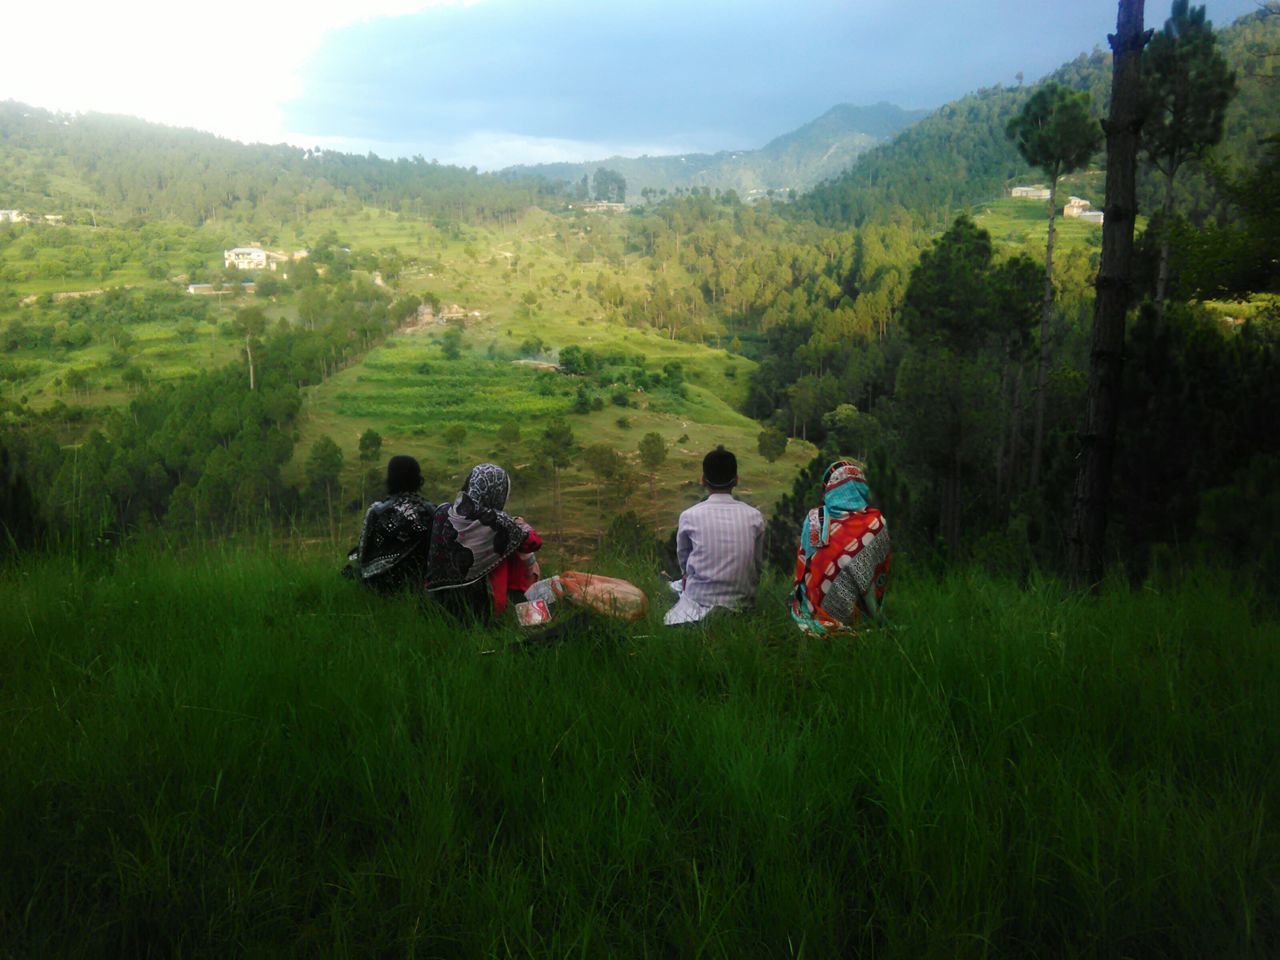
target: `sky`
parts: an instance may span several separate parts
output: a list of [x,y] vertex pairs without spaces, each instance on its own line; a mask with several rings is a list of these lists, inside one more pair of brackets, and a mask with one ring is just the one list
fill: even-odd
[[[1117,16],[1115,0],[594,0],[269,0],[231,5],[173,0],[40,0],[9,5],[3,17],[8,40],[0,50],[0,96],[52,110],[122,113],[247,141],[282,142],[396,156],[414,156],[491,170],[512,164],[754,148],[813,119],[838,103],[871,104],[886,100],[905,108],[933,108],[977,88],[1039,78],[1064,62],[1105,44]],[[1257,8],[1257,0],[1205,0],[1209,18],[1220,27]],[[1168,14],[1167,4],[1148,2],[1147,26],[1159,26]]]

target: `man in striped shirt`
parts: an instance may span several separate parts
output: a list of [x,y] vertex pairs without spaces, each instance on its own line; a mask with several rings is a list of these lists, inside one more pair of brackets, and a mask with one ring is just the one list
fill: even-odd
[[731,491],[738,481],[736,457],[720,445],[704,457],[701,482],[708,491],[708,497],[680,514],[677,532],[677,556],[683,575],[682,581],[672,581],[672,588],[681,597],[663,620],[670,625],[700,622],[716,606],[738,611],[753,604],[762,561],[765,526],[763,517],[757,509],[733,497]]

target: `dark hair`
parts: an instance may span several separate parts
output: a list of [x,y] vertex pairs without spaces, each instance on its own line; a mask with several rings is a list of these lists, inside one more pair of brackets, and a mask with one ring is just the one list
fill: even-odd
[[423,479],[418,461],[413,457],[405,455],[397,455],[388,460],[386,482],[387,494],[392,495],[419,491],[423,485]]
[[719,445],[704,457],[702,465],[703,474],[707,487],[715,489],[730,489],[736,481],[738,468],[735,455],[725,449],[723,445]]

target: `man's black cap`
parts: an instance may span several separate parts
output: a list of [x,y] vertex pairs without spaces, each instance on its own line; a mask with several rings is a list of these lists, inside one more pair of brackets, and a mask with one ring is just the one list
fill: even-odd
[[732,486],[737,476],[737,463],[735,455],[721,445],[704,456],[702,467],[703,475],[708,486],[713,487],[723,488]]

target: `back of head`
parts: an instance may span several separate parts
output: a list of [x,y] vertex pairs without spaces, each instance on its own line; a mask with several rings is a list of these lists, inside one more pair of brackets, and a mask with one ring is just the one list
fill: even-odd
[[709,489],[720,491],[726,491],[732,488],[736,483],[738,470],[736,458],[732,452],[726,450],[722,444],[704,456],[702,467],[704,482]]
[[390,459],[387,466],[386,485],[388,495],[395,495],[403,493],[411,493],[420,490],[423,484],[423,479],[418,461],[413,457],[406,455],[396,455]]

